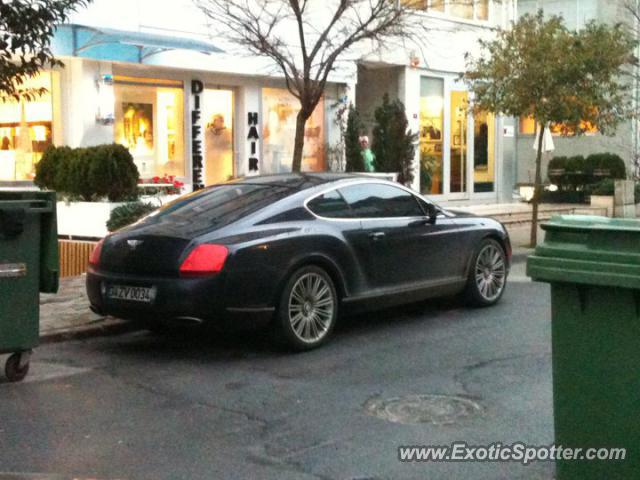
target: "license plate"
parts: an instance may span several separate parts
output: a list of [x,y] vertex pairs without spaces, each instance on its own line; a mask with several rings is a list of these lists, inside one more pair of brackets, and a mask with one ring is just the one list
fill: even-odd
[[117,285],[108,286],[107,293],[108,298],[112,299],[136,302],[145,303],[152,303],[155,299],[156,291],[155,287],[148,288],[144,287],[121,286]]

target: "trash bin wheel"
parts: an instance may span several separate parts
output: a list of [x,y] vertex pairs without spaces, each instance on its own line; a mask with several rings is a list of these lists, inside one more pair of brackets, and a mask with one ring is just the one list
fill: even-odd
[[5,367],[5,374],[7,378],[11,382],[19,382],[23,380],[28,373],[30,364],[27,362],[24,366],[20,366],[22,357],[22,353],[15,353],[10,356],[6,362]]

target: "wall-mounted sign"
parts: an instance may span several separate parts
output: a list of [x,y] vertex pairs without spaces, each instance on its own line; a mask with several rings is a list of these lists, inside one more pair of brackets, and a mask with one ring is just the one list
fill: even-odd
[[193,98],[192,102],[191,119],[191,135],[192,157],[192,182],[194,191],[204,188],[203,171],[204,158],[203,149],[203,131],[201,121],[202,117],[201,108],[201,100],[204,89],[204,85],[202,81],[198,80],[192,80],[191,85],[191,94]]
[[503,133],[504,137],[514,137],[514,126],[504,126],[503,129]]
[[250,151],[248,170],[249,174],[259,174],[259,162],[258,145],[260,138],[258,130],[259,126],[259,114],[256,112],[248,112],[248,121],[249,131],[248,135],[249,147],[249,153]]

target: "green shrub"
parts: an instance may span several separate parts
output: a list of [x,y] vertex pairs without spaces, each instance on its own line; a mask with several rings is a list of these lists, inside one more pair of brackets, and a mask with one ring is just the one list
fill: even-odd
[[363,127],[358,111],[350,104],[347,120],[347,124],[345,134],[345,154],[346,160],[345,171],[350,172],[364,172],[364,161],[360,145],[359,140]]
[[561,191],[563,190],[552,191],[544,190],[541,195],[541,203],[566,204],[580,204],[585,203],[585,191]]
[[70,161],[74,154],[74,150],[66,146],[60,147],[50,146],[45,151],[41,159],[36,166],[34,182],[38,187],[42,189],[62,191],[65,184],[64,177],[61,173],[66,167],[66,164]]
[[548,170],[548,176],[550,181],[554,184],[558,186],[560,191],[575,191],[584,189],[586,183],[585,160],[583,156],[575,156],[569,157],[563,156],[554,157],[549,163]]
[[608,178],[603,180],[591,186],[590,190],[591,195],[613,196],[615,192],[615,183],[613,179]]
[[567,158],[565,166],[565,173],[567,185],[570,190],[576,191],[584,188],[587,178],[585,170],[585,158],[581,155],[569,157]]
[[84,148],[52,147],[47,150],[36,168],[35,184],[44,189],[56,190],[61,196],[71,200],[98,201],[105,198],[112,202],[135,200],[138,194],[138,189],[137,185],[139,176],[137,168],[129,151],[124,146],[113,144]]
[[139,202],[132,202],[118,207],[113,210],[106,225],[110,233],[132,224],[156,210],[158,207],[149,203]]
[[565,176],[565,170],[566,166],[567,158],[566,156],[559,156],[551,159],[548,165],[547,170],[548,177],[550,182],[556,185],[562,190],[565,183],[566,183]]
[[566,165],[567,157],[565,156],[559,156],[557,157],[553,157],[549,162],[548,166],[548,170],[564,169]]
[[398,172],[398,183],[407,185],[413,181],[414,173],[413,163],[415,155],[415,146],[418,136],[409,131],[404,104],[398,100],[391,102],[386,93],[383,98],[383,104],[375,110],[376,123],[373,132],[372,150],[375,156],[375,171],[380,172]]
[[621,157],[615,154],[608,153],[590,154],[585,161],[585,169],[589,178],[589,183],[596,183],[603,178],[622,179],[626,179],[627,178],[625,161]]
[[137,198],[139,173],[130,153],[124,146],[116,144],[99,146],[89,149],[91,157],[88,169],[89,182],[95,194],[100,197],[105,197],[112,202],[126,201]]
[[640,203],[640,182],[636,182],[635,185],[635,202],[636,204]]

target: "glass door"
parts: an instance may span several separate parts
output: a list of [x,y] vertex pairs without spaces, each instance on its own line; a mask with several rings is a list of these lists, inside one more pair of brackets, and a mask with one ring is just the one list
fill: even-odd
[[495,164],[496,120],[494,115],[486,112],[476,112],[474,116],[473,139],[473,193],[490,193],[495,191]]
[[468,126],[468,92],[464,91],[451,91],[450,96],[450,117],[451,121],[450,134],[450,145],[449,149],[450,153],[449,190],[450,194],[463,194],[462,197],[469,193],[468,184]]
[[227,181],[234,176],[234,136],[233,132],[234,118],[234,97],[233,90],[205,89],[203,101],[205,153],[205,181],[207,186]]
[[444,113],[444,82],[443,78],[421,77],[420,115],[420,175],[421,193],[428,195],[439,195],[444,193]]

